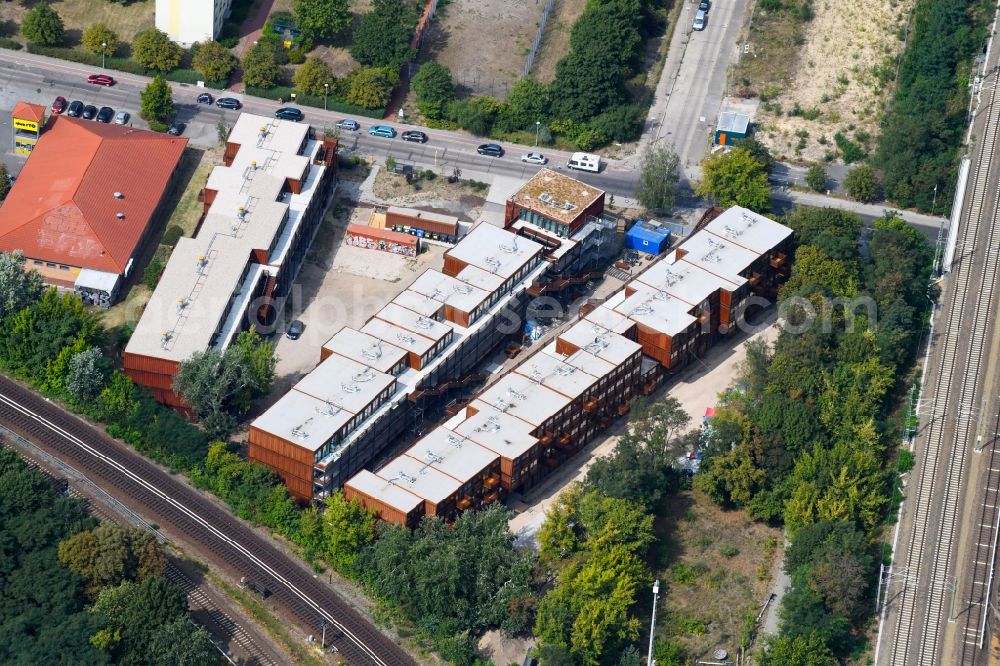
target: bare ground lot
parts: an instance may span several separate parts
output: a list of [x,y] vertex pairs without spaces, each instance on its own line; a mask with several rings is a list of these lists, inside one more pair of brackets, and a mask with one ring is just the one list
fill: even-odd
[[570,31],[585,8],[586,0],[555,0],[538,50],[530,73],[533,78],[543,83],[549,83],[554,79],[556,63],[569,52]]
[[512,84],[519,80],[545,5],[545,0],[454,0],[447,4],[441,3],[425,37],[420,61],[435,60],[450,69],[454,80],[461,92],[504,98]]
[[757,134],[779,159],[815,162],[841,160],[842,154],[833,138],[838,133],[865,148],[872,146],[892,83],[906,22],[914,0],[814,0],[812,7],[815,14],[813,20],[798,24],[758,9],[749,36],[750,52],[734,70],[734,92],[760,96],[763,102],[757,117]]
[[[67,32],[67,44],[78,44],[84,29],[95,23],[103,23],[116,32],[122,42],[131,42],[137,32],[154,27],[155,0],[137,0],[125,5],[103,0],[53,0],[49,3],[62,19]],[[3,33],[20,39],[20,34],[9,22],[19,26],[25,12],[36,2],[25,3],[3,2],[0,6],[0,21],[3,25]]]

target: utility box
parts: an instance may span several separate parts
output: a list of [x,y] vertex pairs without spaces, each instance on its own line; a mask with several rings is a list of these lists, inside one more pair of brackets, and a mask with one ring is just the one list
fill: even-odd
[[750,134],[750,117],[733,111],[724,111],[720,115],[715,132],[715,143],[719,145],[732,145],[735,141],[747,138]]
[[655,221],[648,221],[638,220],[625,235],[625,248],[653,255],[659,255],[670,247],[670,231]]

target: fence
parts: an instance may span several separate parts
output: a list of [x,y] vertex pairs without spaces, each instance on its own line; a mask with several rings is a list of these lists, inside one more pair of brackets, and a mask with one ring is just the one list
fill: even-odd
[[527,77],[530,73],[542,36],[544,32],[548,17],[552,8],[554,0],[547,0],[543,13],[541,17],[536,35],[526,61],[523,71],[523,76]]

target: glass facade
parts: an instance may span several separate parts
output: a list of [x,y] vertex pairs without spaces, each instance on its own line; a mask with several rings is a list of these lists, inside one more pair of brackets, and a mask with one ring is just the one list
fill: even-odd
[[523,220],[557,235],[564,238],[568,236],[568,225],[562,224],[541,215],[533,211],[524,208],[520,208],[519,213],[519,219]]

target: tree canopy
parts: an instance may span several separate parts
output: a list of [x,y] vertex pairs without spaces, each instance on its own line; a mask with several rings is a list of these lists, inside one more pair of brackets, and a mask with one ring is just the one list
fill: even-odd
[[417,106],[421,114],[428,118],[435,119],[440,119],[443,115],[446,104],[455,97],[455,89],[449,69],[434,61],[428,61],[423,64],[418,72],[413,78],[411,85],[415,93]]
[[103,53],[106,56],[112,56],[115,52],[118,46],[118,35],[104,23],[95,23],[90,26],[83,32],[82,39],[82,43],[85,48],[91,52],[99,54]]
[[371,11],[362,15],[358,28],[353,32],[350,53],[360,64],[372,67],[388,67],[397,71],[406,63],[414,59],[416,52],[411,45],[418,19],[416,12],[412,6],[404,0],[373,0]]
[[328,64],[321,58],[313,56],[307,59],[302,65],[298,67],[293,77],[294,85],[304,93],[315,96],[324,95],[335,83],[335,79],[332,71]]
[[645,208],[653,210],[671,211],[676,201],[677,189],[680,179],[679,158],[669,145],[661,144],[657,146],[651,145],[647,147],[642,156],[640,166],[640,178],[636,194],[640,204]]
[[306,38],[313,40],[333,37],[345,31],[351,25],[351,12],[348,0],[295,0],[294,7],[294,14],[296,26]]
[[21,30],[28,42],[46,46],[53,46],[59,44],[64,39],[64,24],[58,13],[47,3],[41,2],[33,6],[25,14],[21,22]]
[[770,187],[765,166],[760,162],[746,148],[736,148],[730,151],[713,155],[702,164],[702,180],[696,185],[696,194],[709,197],[721,207],[741,206],[760,213],[768,212],[770,208]]
[[281,47],[268,40],[261,40],[252,46],[243,57],[242,63],[243,71],[243,79],[246,85],[261,88],[269,88],[281,81],[283,74],[277,51]]
[[162,76],[158,75],[145,87],[140,94],[141,107],[140,116],[149,121],[163,122],[173,116],[176,111],[172,96],[172,91],[169,85]]
[[237,65],[237,60],[228,49],[217,41],[211,40],[200,44],[192,60],[192,67],[203,75],[208,81],[226,81]]
[[165,73],[177,68],[180,63],[183,52],[179,46],[170,40],[166,33],[154,28],[137,33],[132,45],[134,59],[148,70]]

